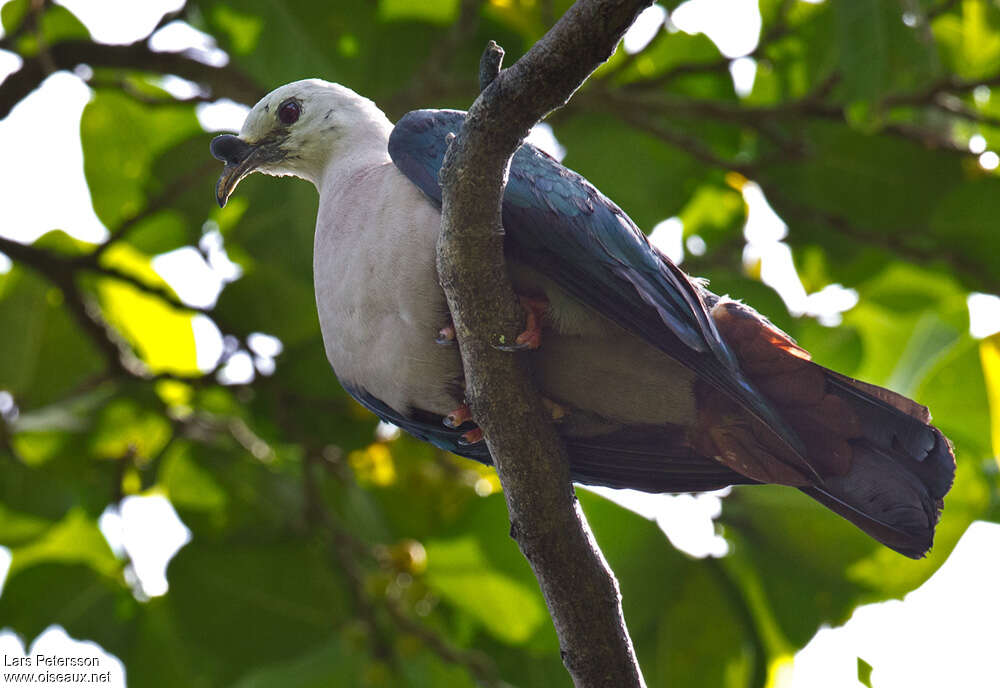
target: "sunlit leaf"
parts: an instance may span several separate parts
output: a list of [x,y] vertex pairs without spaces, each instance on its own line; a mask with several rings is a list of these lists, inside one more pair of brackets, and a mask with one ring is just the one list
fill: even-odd
[[46,562],[56,562],[68,564],[82,563],[89,566],[99,573],[106,576],[114,576],[121,566],[97,526],[97,523],[80,510],[73,510],[61,521],[53,525],[36,540],[12,550],[12,558],[8,575],[12,576],[21,570]]
[[189,136],[200,129],[192,106],[174,105],[154,107],[140,104],[123,94],[101,90],[95,95],[84,109],[81,122],[81,132],[84,155],[84,168],[95,211],[105,226],[114,229],[125,219],[140,212],[148,202],[146,187],[151,181],[150,166],[154,159],[169,146]]
[[108,459],[121,459],[127,456],[140,463],[147,462],[163,448],[172,433],[168,420],[159,413],[126,399],[119,399],[111,402],[100,413],[91,441],[91,450],[96,457]]
[[386,21],[411,20],[419,20],[444,24],[450,24],[457,16],[459,8],[459,0],[434,0],[418,3],[413,3],[406,0],[378,0],[378,14],[380,19]]
[[30,0],[11,0],[4,3],[0,9],[0,18],[5,33],[9,34],[18,28],[30,9]]
[[980,356],[989,405],[991,438],[994,457],[1000,462],[1000,335],[994,335],[982,341],[980,345]]
[[934,35],[942,49],[942,56],[954,72],[966,79],[976,79],[992,73],[1000,66],[1000,12],[995,4],[981,0],[964,0],[958,4],[961,11],[957,14],[945,14],[937,19],[933,25]]
[[[182,374],[193,374],[198,372],[191,313],[176,309],[157,296],[146,293],[129,284],[109,278],[98,281],[98,291],[103,309],[109,321],[130,341],[153,372],[170,372]],[[104,253],[105,262],[132,275],[151,286],[166,287],[165,283],[152,269],[149,257],[124,244],[117,244]]]
[[528,639],[540,624],[547,622],[545,610],[537,593],[520,582],[492,569],[475,540],[469,537],[446,541],[431,541],[426,544],[428,563],[426,579],[438,595],[459,607],[474,618],[496,637],[510,643],[520,643]]
[[867,662],[860,657],[857,657],[857,673],[859,682],[868,688],[872,688],[871,677],[873,667]]
[[205,470],[195,463],[186,446],[179,443],[172,447],[165,457],[160,476],[161,481],[172,504],[181,509],[191,509],[209,511],[224,509],[229,498],[227,494],[216,481],[211,473]]

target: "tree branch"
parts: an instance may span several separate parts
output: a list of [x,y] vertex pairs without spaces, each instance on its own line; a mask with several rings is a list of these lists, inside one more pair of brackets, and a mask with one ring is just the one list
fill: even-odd
[[[522,315],[505,270],[500,208],[510,158],[532,126],[548,112],[564,104],[589,74],[611,55],[621,36],[650,0],[579,0],[529,52],[512,67],[500,73],[495,44],[484,55],[485,66],[494,65],[495,77],[472,105],[463,128],[450,147],[440,174],[443,193],[442,225],[438,246],[438,270],[456,328],[466,376],[466,396],[474,417],[484,432],[502,484],[512,524],[510,530],[537,577],[560,640],[563,661],[577,686],[640,686],[644,684],[624,622],[617,583],[594,540],[576,500],[570,480],[567,457],[520,358],[496,350],[491,340],[495,334],[510,337],[520,330]],[[489,70],[483,70],[480,81],[489,81]]]
[[230,65],[217,67],[200,62],[184,52],[158,52],[151,49],[143,40],[127,45],[107,45],[84,40],[68,40],[50,45],[44,56],[25,58],[21,68],[6,78],[0,85],[0,119],[4,118],[17,103],[42,83],[52,70],[70,70],[81,64],[102,67],[132,69],[179,76],[206,86],[215,98],[229,98],[237,102],[254,103],[264,94],[263,90],[247,76]]

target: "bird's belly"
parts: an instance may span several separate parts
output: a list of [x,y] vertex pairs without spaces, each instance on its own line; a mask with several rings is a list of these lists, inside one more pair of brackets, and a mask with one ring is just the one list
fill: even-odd
[[376,260],[342,263],[335,279],[317,278],[317,303],[327,357],[338,377],[348,385],[361,388],[403,414],[415,408],[444,415],[461,405],[463,397],[461,361],[457,346],[441,346],[435,342],[438,330],[448,324],[446,301],[434,280],[426,289],[406,288],[388,277],[397,268],[390,250]]
[[[327,356],[339,379],[347,385],[361,388],[402,414],[415,408],[444,415],[461,405],[463,398],[461,361],[457,347],[443,347],[435,342],[439,329],[449,324],[446,301],[437,281],[434,247],[440,221],[438,211],[390,165],[370,170],[321,204],[314,255],[314,276],[319,317]],[[401,196],[400,203],[386,201]]]
[[436,329],[420,327],[393,313],[369,313],[356,328],[339,329],[323,336],[329,362],[338,376],[347,385],[361,388],[400,412],[405,413],[418,409],[444,415],[461,405],[463,397],[461,361],[456,347],[443,347],[435,343]]
[[[314,267],[318,311],[328,358],[340,380],[351,386],[361,388],[403,414],[415,409],[446,415],[464,402],[464,379],[458,347],[437,345],[438,330],[449,323],[447,304],[436,277],[435,246],[440,224],[440,213],[390,165],[369,170],[322,199],[317,226]],[[549,280],[516,264],[510,266],[515,287],[522,293],[544,293],[550,304],[540,350],[526,354],[542,395],[574,409],[588,421],[572,426],[584,432],[599,431],[588,420],[593,417],[604,427],[637,423],[691,424],[694,418],[692,374],[684,367],[571,298]]]

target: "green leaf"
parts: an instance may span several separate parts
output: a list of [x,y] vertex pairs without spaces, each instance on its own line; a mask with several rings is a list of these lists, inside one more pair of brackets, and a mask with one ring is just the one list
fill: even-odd
[[131,399],[122,398],[111,401],[100,413],[90,441],[91,452],[95,457],[107,459],[121,459],[126,456],[131,456],[140,465],[152,459],[165,445],[172,433],[170,423],[160,412],[145,408]]
[[697,65],[716,62],[721,59],[721,54],[713,42],[703,34],[689,34],[683,31],[671,32],[662,30],[644,50],[634,57],[633,62],[616,76],[616,81],[623,83],[652,79],[680,66]]
[[[917,25],[913,8],[902,8],[891,3],[866,2],[862,0],[847,0],[833,5],[836,22],[841,80],[839,88],[846,101],[875,101],[887,93],[912,91],[921,88],[938,77],[941,71],[939,58],[933,42],[928,40],[925,28]],[[904,11],[914,16],[914,22],[904,22]]]
[[89,32],[85,26],[72,12],[60,5],[50,5],[42,15],[40,25],[42,35],[49,45],[61,41],[73,39],[86,39],[90,37]]
[[690,200],[684,207],[679,216],[683,223],[685,235],[696,234],[702,237],[711,249],[715,242],[730,237],[739,231],[745,219],[745,206],[741,194],[729,187],[714,185],[704,185],[696,190]]
[[22,513],[7,507],[0,503],[0,545],[7,546],[17,546],[37,538],[51,525],[50,521],[31,514]]
[[222,34],[228,38],[231,50],[238,55],[246,55],[251,54],[258,43],[264,28],[264,21],[262,17],[223,5],[217,5],[212,18]]
[[[862,274],[876,271],[875,258],[884,261],[902,255],[927,256],[925,263],[951,272],[969,287],[989,290],[991,275],[1000,273],[1000,237],[987,229],[1000,206],[1000,178],[985,175],[972,160],[945,150],[933,150],[896,136],[857,133],[840,124],[812,123],[798,133],[807,144],[807,155],[798,162],[784,162],[763,168],[760,180],[773,207],[781,216],[795,223],[788,240],[793,244],[806,243],[818,244],[839,257],[831,266],[831,277],[849,286]],[[946,245],[946,252],[934,248]],[[887,247],[882,252],[872,247]]]
[[937,356],[942,354],[968,328],[966,297],[952,279],[902,264],[896,264],[857,287],[861,300],[858,306],[845,314],[844,325],[856,329],[864,346],[864,365],[856,372],[858,377],[878,384],[891,386],[902,394],[913,394]]
[[606,195],[611,198],[644,230],[649,231],[657,222],[678,213],[704,179],[707,171],[703,165],[677,149],[667,145],[657,138],[637,131],[608,116],[591,114],[580,114],[559,125],[554,132],[568,151],[563,164],[585,176]]
[[980,344],[966,333],[957,339],[937,356],[927,371],[915,393],[915,397],[931,409],[938,427],[961,446],[981,456],[990,454],[990,410],[986,385],[980,354]]
[[0,283],[0,322],[16,324],[17,336],[0,336],[0,388],[11,392],[22,408],[28,409],[49,403],[66,394],[103,369],[104,361],[89,338],[80,331],[78,324],[65,309],[62,292],[32,272],[15,265]]
[[196,228],[185,222],[184,216],[180,213],[171,209],[156,213],[138,222],[126,236],[124,240],[139,251],[151,255],[168,252],[190,242],[192,238],[192,230]]
[[212,512],[225,510],[229,497],[215,479],[212,473],[199,466],[191,455],[190,446],[179,442],[172,446],[165,455],[160,475],[160,480],[172,504],[179,510],[189,509]]
[[136,603],[124,584],[99,573],[89,565],[48,561],[21,570],[8,576],[0,596],[0,616],[6,628],[12,629],[24,639],[26,645],[52,624],[59,624],[73,637],[94,640],[113,653],[130,639],[128,620],[136,611]]
[[111,551],[95,520],[89,517],[81,509],[74,509],[68,513],[62,521],[53,525],[42,534],[36,540],[13,549],[8,577],[12,577],[20,571],[42,563],[56,562],[66,564],[85,564],[104,576],[115,577],[120,568],[120,564]]
[[867,662],[860,657],[857,657],[857,673],[858,681],[868,688],[872,688],[871,677],[873,667]]
[[378,0],[378,16],[380,20],[385,21],[416,20],[442,24],[451,24],[458,16],[460,0],[428,0],[424,2],[414,3],[407,0]]
[[945,13],[933,23],[933,33],[948,68],[961,78],[968,80],[978,79],[994,74],[1000,65],[1000,10],[994,3],[983,0],[963,0],[960,4],[960,15]]
[[345,583],[336,569],[328,565],[328,553],[322,548],[288,535],[282,542],[256,540],[240,543],[194,541],[179,552],[168,568],[169,591],[167,598],[171,623],[183,642],[182,646],[192,671],[209,679],[209,685],[222,685],[250,672],[255,665],[290,660],[321,645],[337,627],[351,617],[345,601]]
[[110,229],[118,227],[123,220],[140,212],[148,202],[146,191],[152,180],[151,166],[156,157],[173,145],[201,130],[191,105],[173,105],[153,106],[143,105],[124,95],[113,91],[99,90],[84,109],[81,121],[81,132],[84,157],[84,170],[97,217]]
[[233,688],[325,688],[331,685],[331,677],[336,677],[337,686],[364,685],[365,666],[360,653],[341,635],[337,635],[327,642],[293,659],[271,665],[267,665],[249,672],[234,684]]
[[[218,0],[198,0],[193,5],[199,9],[207,30],[219,38],[221,47],[231,53],[235,64],[259,83],[267,86],[262,93],[279,84],[310,76],[316,76],[346,84],[372,98],[392,94],[409,84],[422,56],[427,54],[441,39],[447,28],[421,21],[382,21],[378,4],[367,0],[345,0],[333,8],[307,0],[294,0],[278,3],[268,0],[250,0],[240,3],[238,14],[234,14],[231,3]],[[436,0],[426,3],[409,3],[424,15],[432,11],[438,16],[447,0]],[[289,38],[294,36],[294,49],[289,49]],[[475,48],[481,52],[482,41]]]
[[23,413],[11,426],[10,453],[0,451],[0,461],[4,478],[0,483],[0,504],[24,516],[35,515],[51,523],[62,519],[74,508],[83,508],[95,519],[106,507],[120,481],[119,465],[109,461],[91,461],[86,452],[88,429],[92,426],[95,409],[106,402],[109,393],[114,393],[114,387],[105,387],[42,409]]
[[794,3],[787,11],[787,22],[791,30],[764,47],[753,89],[746,104],[770,104],[802,98],[826,80],[837,69],[840,57],[836,40],[838,35],[831,24],[835,21],[831,14],[835,11],[829,3]]
[[426,543],[428,563],[426,581],[436,593],[467,613],[498,639],[510,643],[522,643],[532,636],[540,624],[546,622],[546,613],[537,593],[519,581],[493,569],[474,538],[466,537],[461,539],[430,541]]
[[881,3],[874,3],[861,0],[847,0],[834,4],[837,34],[840,48],[840,63],[848,99],[874,99],[885,90],[888,79],[888,57],[887,18],[881,10]]
[[11,0],[4,3],[0,9],[0,18],[5,34],[9,35],[16,30],[27,15],[30,8],[30,0]]

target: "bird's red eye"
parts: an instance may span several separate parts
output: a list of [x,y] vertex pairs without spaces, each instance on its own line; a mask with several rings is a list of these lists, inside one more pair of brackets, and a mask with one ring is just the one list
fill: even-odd
[[290,125],[294,123],[299,119],[301,112],[299,104],[293,100],[287,100],[279,105],[277,113],[278,118],[284,125]]

